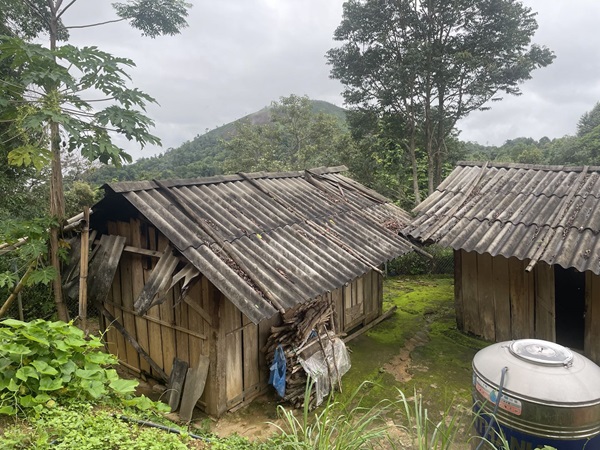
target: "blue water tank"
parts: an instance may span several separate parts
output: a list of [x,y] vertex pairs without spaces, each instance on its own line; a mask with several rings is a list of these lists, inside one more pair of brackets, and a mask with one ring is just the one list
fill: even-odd
[[[511,450],[532,450],[548,445],[561,450],[600,450],[600,367],[585,357],[555,343],[534,339],[524,339],[513,341],[497,343],[483,349],[476,354],[473,361],[473,388],[474,410],[479,413],[475,423],[476,434],[483,437],[497,400],[503,368],[506,368],[502,395],[496,415],[496,426],[485,437],[500,449],[500,442],[497,432],[501,428]],[[481,448],[492,448],[487,443]]]

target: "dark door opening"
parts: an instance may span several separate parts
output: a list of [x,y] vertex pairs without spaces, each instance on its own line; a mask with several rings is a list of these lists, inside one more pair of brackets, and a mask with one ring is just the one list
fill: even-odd
[[584,318],[585,310],[585,274],[571,268],[567,270],[555,265],[555,301],[556,333],[556,342],[562,345],[570,348],[583,350],[584,346],[584,340],[585,322]]

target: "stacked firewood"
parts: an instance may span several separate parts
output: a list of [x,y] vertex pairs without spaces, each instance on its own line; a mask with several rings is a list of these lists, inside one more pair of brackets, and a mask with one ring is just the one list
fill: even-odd
[[[330,339],[335,333],[332,301],[325,299],[320,299],[301,305],[283,316],[283,323],[279,326],[271,327],[271,333],[263,350],[265,351],[267,362],[271,365],[274,359],[274,354],[277,347],[282,344],[286,360],[286,386],[284,400],[299,408],[304,406],[305,392],[308,378],[300,363],[299,358],[306,359],[317,351],[324,351],[324,340]],[[311,404],[314,404],[314,390],[311,394]]]

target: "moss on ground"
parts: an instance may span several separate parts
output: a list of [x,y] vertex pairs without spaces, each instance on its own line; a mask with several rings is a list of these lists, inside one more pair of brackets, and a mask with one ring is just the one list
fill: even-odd
[[[476,352],[489,343],[457,331],[455,319],[453,279],[449,277],[401,276],[386,279],[384,283],[384,310],[397,306],[396,312],[391,317],[363,335],[350,342],[352,369],[344,376],[343,385],[344,391],[338,399],[342,400],[353,392],[367,379],[375,384],[364,391],[366,405],[373,405],[383,398],[396,399],[399,389],[410,397],[415,389],[422,393],[428,407],[440,411],[457,402],[467,405],[470,401],[471,377],[471,361]],[[400,352],[409,340],[418,333],[423,337],[427,334],[428,338],[422,345],[416,346],[410,353],[411,360],[409,372],[412,376],[411,380],[403,383],[399,382],[384,369],[384,365]]]

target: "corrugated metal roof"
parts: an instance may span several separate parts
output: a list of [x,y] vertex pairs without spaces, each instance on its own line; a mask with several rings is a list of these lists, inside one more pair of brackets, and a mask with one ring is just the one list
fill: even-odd
[[514,256],[522,260],[530,259],[534,262],[540,260],[566,268],[573,267],[580,271],[588,270],[600,275],[600,167],[538,166],[531,165],[460,162],[453,172],[440,185],[435,192],[414,209],[419,215],[402,233],[425,242],[432,241],[457,249],[507,257]]
[[108,195],[93,210],[107,218],[116,199],[122,196],[163,233],[182,254],[255,323],[274,314],[336,289],[384,262],[411,251],[412,245],[396,233],[412,220],[408,214],[377,193],[339,174],[345,167],[315,169],[303,172],[242,174],[189,180],[148,181],[104,185]]

